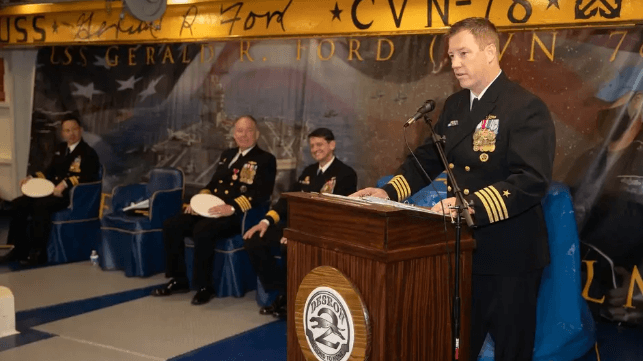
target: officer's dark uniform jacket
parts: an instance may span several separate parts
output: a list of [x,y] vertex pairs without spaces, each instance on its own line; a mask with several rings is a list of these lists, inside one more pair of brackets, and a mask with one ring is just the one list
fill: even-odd
[[[353,169],[335,157],[335,158],[325,172],[318,176],[319,163],[312,164],[306,167],[298,179],[293,185],[290,190],[292,192],[308,192],[331,193],[341,195],[349,195],[357,191],[357,175]],[[287,202],[283,197],[278,202],[266,215],[265,219],[272,225],[279,223],[281,219],[284,223],[287,216]]]
[[72,187],[81,183],[97,181],[100,165],[99,158],[94,149],[81,139],[79,143],[70,154],[66,155],[67,148],[68,146],[66,142],[61,143],[55,148],[55,152],[52,160],[48,167],[42,172],[37,172],[31,176],[41,178],[45,178],[57,185],[63,181],[66,183],[67,187],[63,195],[66,196]]
[[[470,111],[470,91],[465,89],[452,95],[446,100],[444,108],[435,128],[437,133],[446,137],[445,150],[447,159],[460,188],[474,210],[476,249],[473,260],[473,272],[480,274],[509,274],[541,268],[549,263],[549,255],[547,233],[541,203],[551,180],[555,147],[555,129],[546,105],[538,98],[509,80],[502,72],[484,94],[474,109]],[[408,157],[401,168],[401,172],[383,187],[392,200],[402,200],[426,186],[427,182],[412,157]],[[416,155],[432,179],[444,170],[431,138],[416,150]],[[474,134],[483,127],[496,133],[494,147],[487,146],[485,150],[473,150]],[[449,184],[448,197],[454,196]]]
[[200,193],[213,194],[235,208],[235,214],[241,214],[256,206],[269,201],[274,186],[276,174],[276,160],[274,156],[255,145],[245,156],[241,155],[230,167],[230,163],[239,151],[238,147],[225,150],[221,155],[215,172],[211,180]]

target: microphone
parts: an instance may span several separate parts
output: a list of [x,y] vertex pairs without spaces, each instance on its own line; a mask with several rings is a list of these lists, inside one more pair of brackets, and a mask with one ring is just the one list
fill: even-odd
[[434,110],[435,108],[435,101],[433,100],[427,100],[419,109],[418,107],[417,113],[410,118],[405,122],[404,127],[407,127],[415,122],[423,116],[428,113]]

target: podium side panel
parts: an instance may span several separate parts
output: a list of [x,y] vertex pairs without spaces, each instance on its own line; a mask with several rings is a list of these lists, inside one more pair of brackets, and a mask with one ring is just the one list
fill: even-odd
[[[452,324],[451,313],[452,305],[450,297],[454,289],[453,254],[451,254],[451,276],[447,277],[449,269],[447,254],[412,259],[389,264],[386,274],[387,290],[387,307],[386,317],[388,346],[384,360],[452,360],[451,334]],[[471,251],[462,252],[460,259],[461,264],[460,287],[461,307],[460,360],[468,360],[469,334],[470,330],[471,288],[470,278],[471,270]]]

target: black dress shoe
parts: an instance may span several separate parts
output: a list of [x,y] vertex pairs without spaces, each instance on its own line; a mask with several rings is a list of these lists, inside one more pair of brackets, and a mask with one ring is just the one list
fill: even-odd
[[273,317],[277,318],[284,319],[287,317],[287,308],[285,304],[280,308],[276,310],[272,313]]
[[286,298],[285,296],[280,294],[275,299],[271,305],[260,308],[259,313],[263,315],[266,315],[275,314],[273,313],[281,308],[285,308],[286,302]]
[[158,288],[153,290],[151,294],[154,296],[168,296],[177,293],[186,293],[190,291],[189,285],[187,281],[184,281],[175,279],[171,279],[164,287]]
[[193,298],[191,302],[194,305],[201,305],[209,302],[211,298],[215,296],[215,292],[213,288],[209,287],[206,287],[199,289]]
[[47,263],[47,253],[43,251],[37,250],[35,251],[31,251],[29,255],[26,259],[20,260],[20,264],[24,266],[35,266],[42,265]]

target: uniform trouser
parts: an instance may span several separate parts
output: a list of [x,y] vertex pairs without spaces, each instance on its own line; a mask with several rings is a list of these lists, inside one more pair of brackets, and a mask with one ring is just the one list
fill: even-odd
[[[284,245],[280,245],[280,241],[283,236],[283,229],[279,226],[272,225],[267,230],[263,237],[260,237],[260,233],[256,232],[250,239],[245,239],[245,248],[248,254],[253,267],[259,278],[264,288],[269,291],[277,291],[281,294],[285,294],[286,290],[286,252],[283,251]],[[278,266],[272,251],[274,247],[280,247],[284,264],[283,268]]]
[[[29,254],[30,250],[44,252],[46,249],[51,229],[51,215],[55,212],[66,208],[69,204],[69,197],[65,196],[61,197],[51,196],[39,198],[32,198],[25,196],[21,196],[12,201],[13,214],[11,219],[8,237],[8,243],[15,246],[16,257],[24,258]],[[32,222],[31,232],[28,232],[29,222],[30,215]]]
[[165,220],[163,228],[163,232],[166,256],[166,277],[186,279],[185,251],[184,238],[190,236],[194,239],[193,279],[193,286],[198,289],[210,286],[213,282],[210,278],[212,260],[215,250],[216,241],[222,238],[229,237],[240,232],[240,222],[237,216],[233,215],[228,217],[208,218],[187,214],[180,214]]
[[499,361],[528,361],[532,360],[535,335],[537,300],[542,273],[542,269],[514,275],[472,275],[472,300],[471,349],[470,360],[476,360],[483,344],[487,333],[490,333],[494,341],[494,360]]

